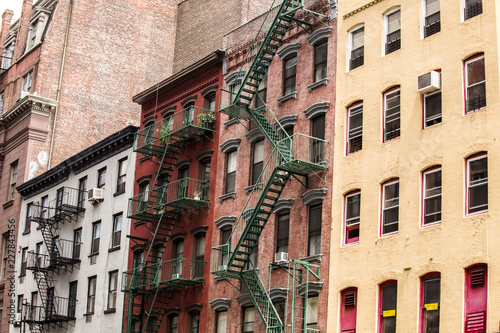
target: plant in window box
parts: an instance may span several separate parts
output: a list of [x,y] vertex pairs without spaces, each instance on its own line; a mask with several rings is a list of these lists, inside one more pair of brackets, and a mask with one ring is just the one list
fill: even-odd
[[208,112],[210,113],[201,113],[197,115],[198,126],[200,127],[207,128],[211,128],[211,124],[213,124],[216,118],[214,113]]
[[172,129],[170,124],[162,124],[160,131],[160,143],[164,146],[166,146],[170,139],[172,133]]

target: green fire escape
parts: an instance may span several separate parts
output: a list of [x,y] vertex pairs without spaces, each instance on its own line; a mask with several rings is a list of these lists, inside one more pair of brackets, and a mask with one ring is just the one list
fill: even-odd
[[139,131],[136,135],[133,150],[152,160],[156,165],[156,174],[152,188],[147,187],[142,189],[143,192],[129,199],[128,217],[135,220],[135,226],[146,228],[149,236],[145,238],[129,236],[131,240],[143,246],[145,251],[141,260],[135,260],[132,269],[123,273],[122,290],[125,294],[123,332],[129,333],[136,332],[156,333],[159,329],[168,304],[174,292],[189,287],[196,287],[204,284],[203,277],[205,262],[181,258],[163,261],[163,254],[179,215],[201,209],[210,204],[208,194],[210,183],[200,180],[184,178],[171,182],[171,178],[180,154],[184,151],[185,146],[203,138],[213,139],[215,115],[213,111],[191,106]]
[[[281,319],[273,303],[250,258],[252,251],[257,245],[261,234],[289,178],[294,177],[307,187],[309,175],[314,174],[318,175],[326,169],[325,163],[326,141],[302,134],[296,134],[289,136],[269,108],[265,107],[253,109],[251,104],[255,98],[259,98],[257,91],[267,72],[273,58],[280,47],[287,31],[293,22],[311,33],[313,27],[308,23],[295,18],[297,12],[301,9],[316,18],[325,16],[305,9],[303,0],[276,1],[265,17],[261,27],[247,54],[240,71],[240,76],[232,86],[221,90],[222,102],[228,103],[219,111],[239,120],[252,120],[261,131],[272,146],[273,150],[243,210],[234,226],[228,243],[212,248],[211,263],[211,274],[240,280],[248,292],[268,332],[277,333],[298,330],[307,331],[304,315],[307,311],[307,290],[303,297],[300,314],[296,310],[300,298],[296,291],[298,285],[307,286],[310,278],[319,280],[319,266],[291,259],[287,267],[283,266],[291,278],[292,294],[290,302],[292,306],[290,324]],[[303,323],[297,326],[299,316]]]

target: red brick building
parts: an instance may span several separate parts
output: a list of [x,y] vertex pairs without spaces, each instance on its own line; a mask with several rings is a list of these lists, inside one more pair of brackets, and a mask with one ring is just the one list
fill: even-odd
[[[222,111],[231,115],[221,115],[215,196],[220,199],[214,204],[215,216],[212,239],[211,271],[215,273],[209,280],[209,301],[211,308],[208,313],[207,332],[281,332],[284,324],[290,330],[326,331],[326,311],[317,311],[326,308],[328,296],[328,282],[331,217],[331,191],[333,156],[336,55],[336,19],[330,17],[331,11],[328,1],[306,1],[304,8],[327,17],[300,10],[282,14],[273,29],[270,41],[265,44],[264,55],[259,55],[255,46],[251,44],[258,32],[261,40],[265,40],[265,31],[258,29],[276,15],[276,10],[257,18],[225,35],[227,73],[225,90],[233,93],[232,98],[222,96],[223,103],[232,100],[233,106],[221,105]],[[275,156],[281,145],[272,139],[274,131],[282,138],[286,138],[283,131],[293,139],[291,153],[296,160],[288,163],[285,155]],[[294,172],[294,162],[298,165],[310,165],[313,171],[304,176]],[[246,97],[234,97],[242,84],[244,96],[255,96],[251,104]],[[276,165],[278,171],[269,181],[269,190],[265,178]],[[249,65],[245,65],[248,49],[255,60]],[[290,176],[284,188],[275,185],[283,180],[283,175]],[[307,267],[316,273],[320,272],[319,277],[307,272]],[[299,21],[310,31],[306,31],[295,22]],[[251,87],[255,87],[255,95],[250,94]],[[248,103],[251,111],[243,111]],[[275,318],[279,315],[281,323]]]

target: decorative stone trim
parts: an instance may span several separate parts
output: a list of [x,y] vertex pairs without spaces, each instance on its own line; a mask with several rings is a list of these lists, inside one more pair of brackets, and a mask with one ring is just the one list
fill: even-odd
[[[308,282],[308,296],[313,296],[319,294],[321,291],[323,286],[323,282],[315,281],[311,281],[313,282]],[[305,290],[306,284],[304,283],[300,284],[297,288],[300,296],[304,296],[305,294]]]
[[155,247],[156,248],[164,246],[166,239],[163,237],[159,238],[155,238],[154,243],[153,241],[152,247]]
[[241,139],[239,138],[232,138],[234,139],[229,139],[220,144],[220,147],[223,153],[227,153],[229,152],[237,149],[241,142]]
[[204,225],[200,225],[195,227],[190,230],[191,235],[195,236],[199,234],[206,233],[207,233],[208,229],[208,226]]
[[230,279],[226,277],[216,276],[212,279],[214,279],[215,284],[217,284],[222,281],[230,281]]
[[218,298],[209,302],[213,310],[218,311],[226,311],[230,305],[231,301],[231,299],[227,298]]
[[165,109],[161,112],[161,114],[163,118],[167,118],[167,117],[172,115],[176,111],[177,105],[175,105],[170,107],[169,107]]
[[258,184],[251,185],[247,187],[244,188],[245,192],[247,195],[251,193],[256,186],[257,186],[258,189],[262,189],[262,183],[258,183]]
[[165,312],[165,316],[177,316],[179,315],[181,311],[180,307],[169,307],[171,308],[167,308]]
[[290,211],[292,208],[292,204],[293,206],[294,199],[279,199],[276,204],[273,210],[272,209],[272,213],[279,214],[286,211]]
[[196,156],[196,160],[200,161],[206,158],[212,157],[214,152],[213,150],[207,150],[200,153]]
[[184,108],[186,104],[193,102],[194,103],[197,99],[198,95],[194,95],[192,96],[191,96],[185,99],[180,103],[183,108]]
[[324,78],[322,79],[317,81],[307,86],[309,93],[311,93],[313,89],[317,88],[321,86],[327,86],[328,82],[328,78]]
[[141,250],[145,250],[146,246],[146,244],[135,244],[130,248],[133,253],[134,253]]
[[241,307],[246,307],[253,306],[253,303],[249,293],[245,293],[236,297],[236,299]]
[[343,19],[345,19],[358,13],[359,12],[364,10],[384,0],[373,0],[367,4],[356,9],[350,12],[343,16]]
[[319,188],[317,189],[312,189],[308,191],[301,195],[301,197],[305,205],[310,205],[318,202],[324,200],[325,196],[326,196],[327,190],[326,188]]
[[288,292],[288,289],[286,288],[274,288],[269,291],[269,296],[271,300],[273,303],[277,302],[281,302],[286,301]]
[[259,128],[255,128],[247,133],[246,136],[250,143],[253,143],[260,140],[265,138],[264,134],[262,132]]
[[295,125],[298,117],[299,116],[295,114],[293,115],[289,115],[281,117],[278,121],[284,129],[285,128],[290,127]]
[[302,261],[311,262],[315,261],[320,262],[321,262],[322,258],[322,254],[315,254],[317,255],[313,255],[299,259]]
[[209,94],[209,93],[216,92],[218,88],[218,85],[214,85],[210,86],[205,89],[201,92],[201,96],[205,98],[205,96]]
[[180,161],[176,164],[176,168],[179,169],[180,169],[187,166],[187,167],[191,165],[192,159],[185,159]]
[[175,241],[181,239],[185,239],[187,234],[187,232],[177,232],[173,234],[172,234],[170,238],[170,241]]
[[293,92],[288,94],[281,97],[277,99],[279,106],[281,106],[283,102],[284,102],[290,99],[296,99],[297,97],[297,92],[295,91]]
[[302,43],[299,42],[295,43],[289,44],[283,47],[279,50],[277,52],[278,56],[282,59],[284,59],[296,54],[297,54],[300,48],[301,44]]
[[156,119],[156,115],[154,114],[152,115],[151,115],[145,118],[142,122],[142,123],[144,126],[145,127],[149,126],[153,124],[154,124],[154,123]]
[[326,101],[324,102],[316,103],[310,106],[305,110],[303,111],[308,119],[311,119],[323,114],[327,113],[330,102]]
[[236,195],[236,192],[232,192],[219,196],[219,200],[222,205],[223,200],[224,201],[230,199],[235,199]]
[[225,77],[225,80],[228,85],[230,85],[235,81],[237,77],[242,77],[246,74],[245,73],[244,71],[236,71],[230,74]]
[[141,184],[147,182],[149,183],[152,177],[152,175],[144,175],[140,177],[136,180],[136,183],[140,185]]
[[238,120],[235,118],[233,118],[223,123],[224,127],[224,129],[226,129],[231,125],[238,123]]
[[232,228],[234,224],[236,221],[236,216],[223,216],[214,221],[214,222],[218,229]]
[[324,27],[326,28],[322,28],[315,31],[307,37],[307,39],[311,45],[315,46],[320,43],[329,38],[330,34],[332,30],[332,27]]
[[190,313],[192,312],[196,312],[200,313],[203,308],[203,305],[200,303],[193,303],[188,305],[184,308],[186,312]]

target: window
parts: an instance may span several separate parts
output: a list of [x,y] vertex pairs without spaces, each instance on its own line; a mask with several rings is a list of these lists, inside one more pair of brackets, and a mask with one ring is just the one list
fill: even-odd
[[21,313],[22,311],[22,307],[24,295],[20,294],[19,296],[18,294],[17,301],[17,313]]
[[169,316],[169,323],[168,327],[169,329],[169,333],[177,333],[178,331],[178,316],[176,315],[172,315],[174,316]]
[[3,248],[2,255],[2,277],[1,275],[2,280],[5,279],[6,275],[8,259],[8,246],[9,232],[2,234],[2,250]]
[[442,99],[441,90],[428,94],[423,95],[424,103],[424,128],[426,128],[436,124],[441,123],[442,119]]
[[382,187],[382,235],[398,232],[399,208],[399,180],[397,179],[386,182]]
[[0,113],[1,115],[3,111],[4,99],[4,93],[2,93],[4,92],[0,93]]
[[309,214],[308,237],[308,256],[316,255],[321,253],[321,233],[322,211],[322,204],[313,205],[309,206]]
[[483,12],[482,4],[482,0],[465,0],[464,15],[464,20],[470,19],[471,18],[480,14]]
[[81,244],[82,238],[82,229],[80,228],[75,230],[74,231],[74,235],[73,242],[74,240],[73,249],[73,259],[79,259],[80,255]]
[[215,106],[216,96],[215,92],[211,92],[205,96],[204,104],[204,108],[211,111],[215,111]]
[[249,255],[249,259],[246,263],[245,268],[245,270],[253,270],[253,269],[258,267],[258,243],[256,243],[254,247],[252,249],[250,254]]
[[10,165],[10,183],[9,187],[8,200],[12,200],[14,199],[15,189],[17,181],[18,163],[18,161],[16,161]]
[[437,223],[441,221],[441,212],[442,190],[441,168],[433,168],[423,173],[423,200],[422,204],[423,210],[423,225],[429,225],[427,224]]
[[386,38],[385,43],[385,54],[388,54],[400,49],[401,47],[401,12],[399,8],[392,11],[385,15]]
[[261,174],[263,168],[264,150],[264,140],[260,140],[252,144],[252,155],[251,178],[251,185],[255,185],[257,182]]
[[233,151],[226,154],[226,174],[225,193],[230,193],[235,191],[236,172],[237,152],[238,151]]
[[312,127],[311,131],[311,135],[313,138],[311,144],[311,161],[314,163],[320,163],[324,161],[324,151],[325,147],[324,143],[325,135],[325,115],[323,114],[313,118],[311,126]]
[[34,23],[30,25],[28,35],[28,43],[27,41],[28,46],[26,51],[33,47],[36,43],[37,39],[37,32],[39,24],[39,21],[35,21]]
[[327,41],[315,46],[314,55],[314,82],[317,82],[327,77],[327,49],[328,45]]
[[205,233],[198,233],[194,238],[194,244],[195,248],[194,251],[194,258],[192,259],[196,260],[195,265],[194,277],[197,278],[202,278],[204,273],[204,263],[205,247],[205,243],[206,237]]
[[75,318],[76,314],[77,293],[77,281],[74,281],[69,283],[68,312],[68,317],[73,318]]
[[292,93],[296,91],[296,71],[297,59],[296,55],[284,61],[284,86],[283,95],[287,95]]
[[[224,245],[227,244],[232,231],[232,229],[230,228],[226,228],[222,230],[221,231],[221,238],[220,245]],[[228,258],[228,254],[226,251],[227,248],[223,248],[223,250],[221,252],[221,257],[220,264],[224,266],[227,265]],[[224,269],[221,267],[219,267],[219,269]]]
[[349,288],[342,291],[341,294],[340,322],[340,329],[342,333],[354,333],[356,330],[356,321],[357,299],[357,288]]
[[364,24],[352,30],[349,34],[350,46],[349,51],[350,49],[349,58],[349,70],[352,70],[363,65],[364,63]]
[[100,239],[101,229],[101,222],[95,222],[97,223],[93,223],[92,239],[91,248],[91,255],[98,254],[99,252]]
[[307,332],[317,332],[318,314],[319,297],[317,296],[313,296],[315,297],[308,297],[307,300],[306,321],[307,328]]
[[267,71],[266,73],[258,87],[256,97],[255,103],[255,107],[256,109],[261,107],[265,105],[267,101]]
[[389,281],[380,285],[379,294],[379,333],[396,333],[396,323],[397,301],[397,281]]
[[288,212],[277,215],[276,242],[276,253],[283,252],[288,252],[289,236],[289,230],[290,216],[289,212]]
[[124,158],[118,161],[118,170],[117,187],[116,191],[117,193],[121,193],[125,191],[126,179],[126,175],[128,164],[128,158]]
[[465,73],[466,95],[466,114],[480,109],[486,107],[486,98],[485,75],[485,69],[484,56],[485,55],[481,54],[468,59],[465,62]]
[[200,314],[199,312],[195,312],[193,313],[189,313],[189,333],[198,333],[200,329]]
[[118,278],[118,271],[112,271],[114,272],[109,272],[109,276],[108,297],[108,310],[111,310],[116,309],[117,294]]
[[243,309],[243,319],[242,332],[245,333],[253,333],[254,331],[255,312],[255,308],[253,307],[248,307]]
[[217,312],[216,331],[216,333],[224,333],[226,332],[227,320],[227,311],[221,311]]
[[363,111],[363,103],[358,103],[348,108],[348,118],[347,141],[347,155],[358,151],[362,149]]
[[467,160],[467,213],[470,214],[484,212],[488,210],[488,175],[487,154],[481,154],[479,155],[474,155]]
[[208,201],[209,199],[210,180],[211,162],[211,157],[208,157],[201,160],[199,166],[199,179],[203,181],[201,185],[201,200],[203,200]]
[[3,60],[2,69],[7,69],[11,66],[12,62],[13,55],[14,51],[14,43],[9,43],[11,44],[6,45],[3,52]]
[[24,229],[24,233],[26,233],[30,232],[31,226],[31,220],[33,216],[33,203],[29,203],[28,205],[27,203],[27,209],[25,223]]
[[440,31],[440,0],[424,0],[425,19],[424,20],[424,37],[428,37]]
[[187,103],[183,106],[184,108],[182,112],[182,122],[183,126],[188,126],[193,124],[195,108],[195,101]]
[[39,216],[43,219],[47,219],[49,217],[48,214],[49,204],[48,200],[48,196],[45,196],[41,198],[41,216]]
[[88,278],[88,282],[87,303],[87,314],[93,314],[95,311],[95,306],[96,286],[96,282],[97,278],[98,277],[94,276]]
[[103,188],[104,188],[106,181],[106,168],[103,168],[98,171],[98,178],[97,187],[102,189]]
[[353,243],[359,241],[360,210],[360,191],[358,190],[350,193],[345,196],[345,220],[344,224],[345,228],[345,244]]
[[87,186],[87,177],[84,177],[79,180],[79,185],[78,202],[78,206],[81,210],[82,209],[85,207],[86,192]]
[[482,264],[480,265],[475,265],[466,269],[465,302],[465,332],[486,332],[487,300],[487,266]]
[[31,303],[29,303],[33,306],[37,306],[38,302],[38,292],[36,291],[31,293]]
[[179,239],[173,242],[172,259],[178,259],[174,261],[173,262],[174,266],[172,270],[173,274],[177,274],[182,275],[182,262],[184,246],[184,239]]
[[123,215],[122,213],[121,213],[114,216],[113,228],[112,241],[112,248],[120,247],[121,241],[122,223]]
[[147,182],[142,182],[139,186],[140,201],[138,204],[138,212],[142,212],[146,210],[147,210],[147,205],[149,198],[149,181],[145,181]]
[[421,333],[439,333],[440,302],[440,282],[441,278],[439,273],[431,273],[421,278]]
[[43,242],[40,242],[36,244],[36,251],[35,249],[36,257],[36,266],[38,267],[42,267],[42,263],[43,249]]
[[32,80],[33,74],[33,70],[32,70],[23,76],[22,83],[22,91],[24,92],[28,92],[28,94],[31,90]]
[[384,93],[384,142],[400,137],[400,90],[398,86]]
[[21,262],[20,276],[25,276],[26,274],[27,261],[28,253],[28,247],[26,247],[22,249]]

